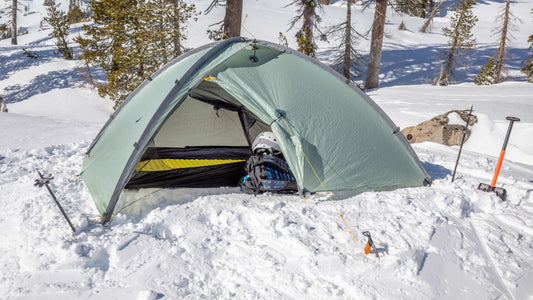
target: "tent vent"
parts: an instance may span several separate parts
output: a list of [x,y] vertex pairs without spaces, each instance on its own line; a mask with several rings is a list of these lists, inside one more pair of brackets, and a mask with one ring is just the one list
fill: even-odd
[[278,109],[275,110],[275,116],[278,118],[282,118],[280,117],[286,118],[286,112],[282,110]]

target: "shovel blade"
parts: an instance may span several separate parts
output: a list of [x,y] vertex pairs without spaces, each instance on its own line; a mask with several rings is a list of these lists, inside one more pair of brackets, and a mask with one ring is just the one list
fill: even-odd
[[497,187],[493,187],[488,184],[480,183],[478,187],[478,189],[486,192],[495,192],[498,197],[503,201],[506,201],[507,199],[507,193],[505,189],[503,188]]

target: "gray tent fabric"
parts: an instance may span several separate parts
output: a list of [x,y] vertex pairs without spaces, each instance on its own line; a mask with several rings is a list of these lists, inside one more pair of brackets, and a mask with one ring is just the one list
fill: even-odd
[[81,176],[89,189],[99,211],[104,214],[104,222],[109,221],[116,208],[122,190],[136,173],[136,167],[149,147],[158,147],[186,149],[190,147],[247,147],[260,131],[271,130],[277,136],[283,153],[302,191],[317,192],[326,188],[330,191],[349,190],[358,191],[391,189],[427,185],[431,179],[413,150],[394,123],[368,96],[327,66],[294,50],[267,42],[251,40],[238,37],[201,47],[171,62],[132,93],[101,131],[91,146],[85,159]]

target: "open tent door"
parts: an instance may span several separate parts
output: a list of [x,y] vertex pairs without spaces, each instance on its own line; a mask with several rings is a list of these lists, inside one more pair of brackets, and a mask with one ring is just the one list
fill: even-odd
[[208,187],[237,186],[239,181],[245,174],[245,163],[251,154],[250,143],[261,131],[270,131],[270,126],[262,122],[215,83],[204,81],[199,86],[191,91],[188,96],[176,109],[163,125],[143,155],[136,168],[135,173],[125,188],[182,187],[206,188]]

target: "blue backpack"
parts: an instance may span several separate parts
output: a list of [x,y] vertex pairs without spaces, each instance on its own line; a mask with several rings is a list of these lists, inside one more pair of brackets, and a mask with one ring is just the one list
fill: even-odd
[[266,192],[279,193],[294,193],[298,191],[296,181],[288,165],[285,160],[279,157],[271,155],[252,155],[248,160],[245,167],[247,174],[240,182],[241,190],[246,193],[255,195]]

